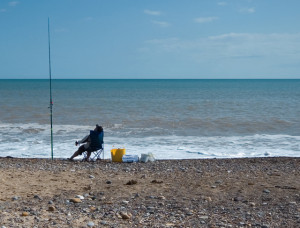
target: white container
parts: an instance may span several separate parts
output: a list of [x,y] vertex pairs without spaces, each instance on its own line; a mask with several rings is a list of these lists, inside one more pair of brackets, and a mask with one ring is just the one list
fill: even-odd
[[152,153],[148,153],[149,158],[147,159],[151,162],[154,162],[155,160],[154,155]]
[[149,154],[141,154],[141,158],[140,161],[145,163],[148,162],[154,162],[155,160],[155,159],[152,153],[147,153]]
[[149,155],[147,154],[141,154],[141,158],[140,161],[145,163],[148,162],[149,159]]
[[139,159],[138,155],[123,155],[122,160],[123,162],[127,163],[138,162],[139,160]]

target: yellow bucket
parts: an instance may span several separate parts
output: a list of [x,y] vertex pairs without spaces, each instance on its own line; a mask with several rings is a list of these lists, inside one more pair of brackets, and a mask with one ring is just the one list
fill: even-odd
[[113,149],[111,150],[111,154],[112,162],[122,162],[122,158],[126,151],[124,147],[124,149],[117,148],[119,149]]

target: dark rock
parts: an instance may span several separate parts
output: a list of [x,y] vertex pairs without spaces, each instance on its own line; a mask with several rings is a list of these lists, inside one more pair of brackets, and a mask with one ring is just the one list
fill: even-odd
[[164,182],[160,180],[155,180],[157,179],[153,180],[152,179],[151,183],[158,184],[160,184]]
[[131,180],[127,182],[126,185],[132,185],[137,184],[137,181],[135,180]]
[[34,195],[34,199],[42,200],[42,198],[38,195]]

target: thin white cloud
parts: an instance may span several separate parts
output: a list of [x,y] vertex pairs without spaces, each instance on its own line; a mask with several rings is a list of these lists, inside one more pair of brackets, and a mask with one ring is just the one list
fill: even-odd
[[144,13],[148,15],[155,16],[160,16],[162,13],[159,11],[145,10],[144,9]]
[[197,23],[207,23],[212,22],[218,19],[218,17],[199,17],[201,18],[196,18],[193,20]]
[[181,42],[180,39],[176,37],[171,37],[173,38],[161,39],[154,39],[145,41],[145,43],[149,44],[153,44],[160,45],[160,44],[165,45],[167,43],[177,43]]
[[287,33],[261,34],[249,33],[227,33],[209,37],[204,37],[199,39],[185,40],[174,37],[166,39],[156,39],[145,41],[143,46],[139,50],[140,54],[146,56],[151,60],[153,64],[161,65],[161,58],[169,59],[168,63],[174,71],[187,75],[188,73],[196,75],[197,77],[203,73],[205,77],[230,78],[241,78],[245,77],[254,78],[282,78],[299,76],[300,42],[300,33],[291,34]]
[[9,6],[14,7],[20,3],[19,1],[11,1],[7,4],[9,4]]
[[227,4],[227,2],[223,2],[225,1],[221,2],[216,3],[220,6],[226,6]]
[[157,25],[161,27],[169,27],[170,25],[170,23],[163,21],[152,21],[152,23]]
[[171,37],[173,38],[161,39],[154,39],[145,41],[146,46],[142,48],[139,49],[142,50],[145,52],[156,52],[160,53],[169,52],[173,52],[186,50],[187,52],[190,48],[188,46],[189,41],[185,42],[176,37]]
[[0,9],[1,14],[2,12],[6,12],[6,9]]
[[230,59],[231,58],[273,58],[282,59],[289,58],[295,60],[300,59],[300,33],[292,34],[263,34],[241,33],[228,33],[204,38],[196,40],[182,40],[177,38],[161,39],[156,39],[145,42],[144,50],[148,50],[152,52],[157,52],[161,53],[166,52],[168,53],[173,52],[179,52],[185,55],[195,55],[201,59],[203,58],[198,56],[205,56],[205,58],[217,59],[224,58]]
[[[250,34],[246,33],[226,33],[228,34],[223,34],[215,36],[211,36],[207,38],[210,40],[219,40],[234,39],[243,37],[244,38],[248,37],[249,39],[250,35]],[[255,34],[251,34],[251,37],[252,36]]]
[[241,13],[249,13],[247,14],[255,13],[255,8],[253,7],[251,8],[242,8],[238,11]]

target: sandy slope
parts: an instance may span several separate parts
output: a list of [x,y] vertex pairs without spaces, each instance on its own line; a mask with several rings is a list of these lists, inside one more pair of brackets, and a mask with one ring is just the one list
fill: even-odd
[[[7,227],[72,227],[85,227],[89,226],[104,227],[213,227],[300,227],[300,158],[265,158],[231,159],[179,160],[157,161],[153,163],[112,163],[108,161],[100,161],[92,163],[82,162],[70,162],[62,160],[0,158],[0,225]],[[76,195],[84,196],[83,202],[75,203],[71,202]]]

